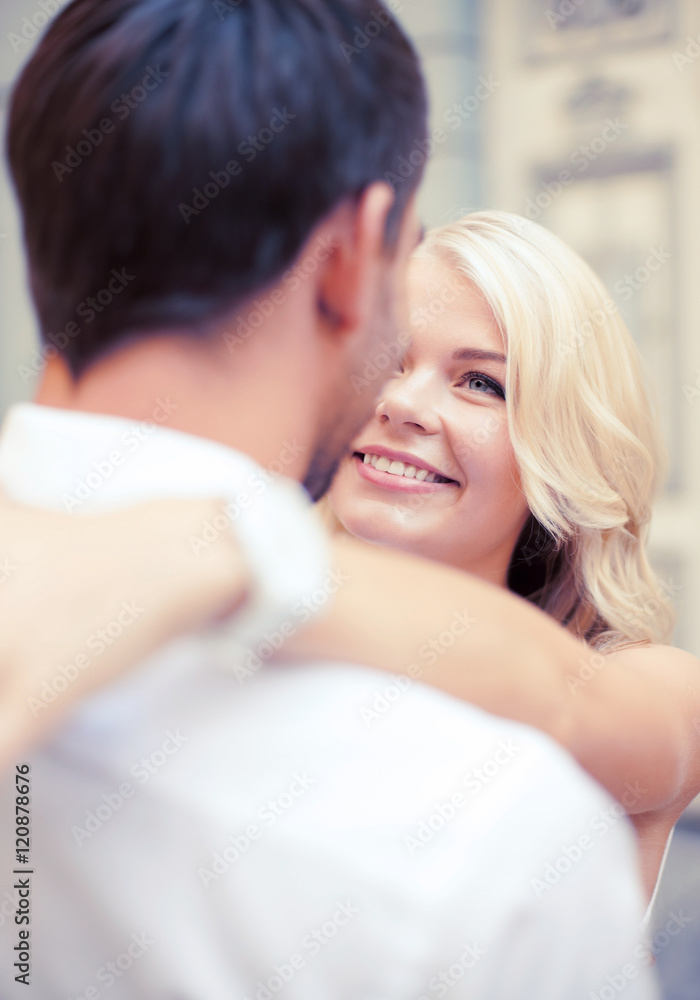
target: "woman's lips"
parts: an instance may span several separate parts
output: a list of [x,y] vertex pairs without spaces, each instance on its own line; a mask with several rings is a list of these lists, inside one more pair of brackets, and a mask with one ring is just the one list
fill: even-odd
[[351,458],[360,477],[378,487],[393,491],[420,494],[429,494],[455,487],[457,484],[453,482],[447,483],[429,483],[391,474],[387,472],[380,472],[370,464],[365,464],[363,458],[356,454]]

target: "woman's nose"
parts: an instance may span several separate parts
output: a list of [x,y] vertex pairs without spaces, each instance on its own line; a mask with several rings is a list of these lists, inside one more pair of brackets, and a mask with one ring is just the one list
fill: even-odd
[[374,413],[382,425],[390,424],[397,429],[406,428],[419,433],[435,433],[439,428],[434,390],[430,378],[416,373],[398,375],[388,383]]

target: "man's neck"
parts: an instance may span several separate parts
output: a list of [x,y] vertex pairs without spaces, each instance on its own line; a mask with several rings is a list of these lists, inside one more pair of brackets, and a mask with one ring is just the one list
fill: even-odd
[[285,476],[303,480],[314,446],[309,396],[301,391],[294,372],[290,372],[279,356],[271,360],[269,354],[245,348],[233,359],[206,350],[196,338],[173,334],[157,334],[129,344],[95,364],[77,381],[72,380],[64,363],[56,358],[48,362],[35,402],[47,406],[142,420],[212,440],[246,453],[264,467],[282,465]]

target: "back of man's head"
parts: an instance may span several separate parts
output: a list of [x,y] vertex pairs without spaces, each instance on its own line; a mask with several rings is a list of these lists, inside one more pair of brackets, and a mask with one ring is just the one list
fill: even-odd
[[[245,297],[284,274],[317,223],[335,206],[392,173],[426,136],[426,96],[417,57],[404,32],[377,0],[77,0],[57,17],[22,74],[12,98],[8,139],[10,164],[22,209],[33,293],[44,339],[57,344],[76,378],[103,353],[129,335],[178,327],[194,335]],[[420,178],[420,170],[399,186],[388,226],[387,243],[396,239],[404,209]]]

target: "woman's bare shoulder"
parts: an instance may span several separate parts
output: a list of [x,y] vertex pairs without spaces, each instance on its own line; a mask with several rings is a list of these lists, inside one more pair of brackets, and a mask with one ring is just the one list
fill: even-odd
[[611,661],[620,663],[624,667],[647,677],[652,677],[659,691],[666,694],[675,708],[677,722],[674,728],[675,737],[679,742],[680,773],[675,793],[669,800],[667,817],[674,822],[688,803],[700,793],[700,659],[685,650],[671,646],[648,644],[625,647],[609,656]]
[[689,652],[674,646],[645,643],[633,644],[607,654],[610,660],[630,667],[651,668],[665,668],[681,673],[688,671],[691,677],[700,680],[700,659]]

